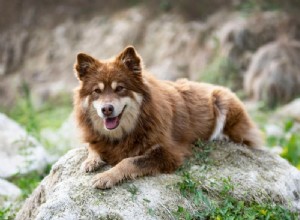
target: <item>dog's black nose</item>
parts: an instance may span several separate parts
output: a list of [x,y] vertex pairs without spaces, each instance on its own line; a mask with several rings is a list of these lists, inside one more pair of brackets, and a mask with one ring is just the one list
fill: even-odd
[[112,105],[108,104],[109,105],[105,105],[105,106],[101,108],[102,113],[106,116],[108,116],[112,115],[113,111],[114,111],[114,107]]

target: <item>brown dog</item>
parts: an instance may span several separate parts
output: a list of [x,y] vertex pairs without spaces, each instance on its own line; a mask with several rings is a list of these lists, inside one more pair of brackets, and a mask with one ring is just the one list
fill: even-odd
[[109,188],[126,178],[133,178],[140,176],[174,172],[183,162],[184,158],[191,154],[191,144],[199,138],[203,140],[212,140],[226,137],[235,142],[247,145],[251,147],[258,147],[262,144],[259,130],[255,127],[238,98],[226,88],[203,83],[192,82],[184,79],[173,82],[157,80],[143,69],[142,60],[133,47],[129,46],[116,57],[106,61],[97,60],[88,55],[82,53],[78,54],[75,66],[76,72],[80,85],[75,92],[75,102],[74,106],[80,128],[82,129],[84,140],[89,143],[89,154],[87,159],[83,162],[82,167],[88,173],[96,170],[106,163],[114,166],[109,170],[96,175],[92,185],[97,188]]

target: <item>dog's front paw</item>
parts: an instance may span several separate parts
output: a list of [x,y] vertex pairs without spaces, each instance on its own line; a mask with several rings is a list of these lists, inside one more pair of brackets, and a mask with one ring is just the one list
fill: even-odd
[[102,158],[98,157],[89,157],[82,163],[81,168],[81,170],[88,173],[88,172],[92,172],[97,170],[106,163],[100,159]]
[[102,189],[106,189],[110,188],[119,182],[120,180],[116,174],[113,173],[115,172],[108,170],[110,171],[108,171],[98,174],[93,178],[92,183],[93,187],[95,188]]

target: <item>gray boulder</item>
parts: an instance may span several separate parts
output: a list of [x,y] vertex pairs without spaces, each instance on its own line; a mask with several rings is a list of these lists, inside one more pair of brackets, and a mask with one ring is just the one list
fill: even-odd
[[298,98],[283,106],[279,109],[277,113],[281,116],[286,117],[292,118],[298,122],[300,122],[300,98]]
[[14,121],[10,119],[5,115],[0,113],[0,159],[1,163],[0,170],[0,178],[7,178],[12,176],[18,173],[27,173],[36,170],[42,170],[49,162],[50,158],[46,151],[43,147],[36,139],[31,136],[19,125]]
[[8,199],[13,200],[17,199],[21,195],[21,191],[18,187],[11,183],[6,180],[0,178],[0,204]]
[[268,11],[266,12],[254,13],[248,16],[241,16],[240,12],[233,13],[229,16],[222,22],[220,22],[215,34],[221,45],[222,54],[230,59],[231,62],[240,70],[245,71],[254,52],[264,45],[274,41],[280,36],[281,36],[283,32],[292,39],[300,39],[297,31],[300,21],[294,18],[287,13],[280,11]]
[[247,71],[245,74],[244,87],[247,94],[256,101],[263,101],[270,107],[275,107],[276,105],[289,102],[300,95],[300,65],[298,61],[300,57],[300,42],[284,39],[282,39],[265,45],[258,50],[254,55]]
[[[55,164],[49,174],[26,201],[15,219],[41,219],[45,220],[64,219],[173,219],[173,212],[180,206],[190,210],[194,209],[192,201],[182,196],[177,183],[181,181],[182,176],[178,173],[168,175],[164,174],[153,177],[145,177],[127,181],[109,190],[100,190],[92,188],[91,181],[95,173],[87,174],[80,171],[80,166],[87,155],[87,150],[83,148],[78,148],[70,151]],[[236,198],[255,202],[270,201],[284,205],[291,209],[300,211],[300,172],[279,156],[263,150],[251,150],[247,148],[229,143],[217,143],[212,145],[210,153],[204,156],[205,160],[201,162],[201,157],[195,157],[191,166],[186,168],[195,181],[201,181],[201,186],[207,193],[209,197],[214,197],[220,193],[221,178],[230,178],[235,187],[233,194]]]

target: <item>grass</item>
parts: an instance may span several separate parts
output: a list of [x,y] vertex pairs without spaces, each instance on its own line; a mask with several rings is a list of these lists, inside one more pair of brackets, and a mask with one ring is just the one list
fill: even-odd
[[132,199],[136,199],[135,198],[139,190],[136,186],[137,185],[131,184],[129,186],[128,184],[127,191],[131,193],[132,197]]
[[[182,176],[182,180],[176,184],[182,195],[193,202],[193,211],[180,206],[177,209],[173,214],[177,219],[194,220],[192,219],[231,220],[242,220],[246,219],[253,220],[259,219],[282,220],[296,220],[299,216],[298,214],[289,210],[281,205],[266,201],[263,203],[259,203],[252,201],[245,201],[238,199],[233,196],[234,186],[230,178],[221,178],[218,182],[221,184],[218,184],[219,192],[209,197],[207,189],[202,187],[202,182],[201,177],[194,178],[192,174],[189,171],[190,165],[198,161],[198,164],[205,163],[207,164],[202,169],[208,169],[212,162],[209,158],[209,155],[213,148],[215,143],[210,144],[199,141],[195,144],[195,156],[178,171],[178,174]],[[287,124],[287,128],[292,125]]]
[[220,56],[216,56],[205,69],[202,73],[200,79],[200,81],[204,81],[210,83],[226,86],[231,88],[235,90],[237,89],[238,85],[234,85],[239,79],[237,71],[233,63],[227,58]]
[[193,179],[191,174],[187,172],[184,172],[182,181],[178,183],[178,186],[182,195],[187,198],[192,200],[197,211],[191,211],[179,205],[174,214],[178,219],[192,220],[197,219],[234,220],[242,220],[246,219],[253,220],[259,219],[282,220],[296,220],[300,216],[295,212],[293,212],[280,205],[272,203],[265,203],[261,204],[254,202],[240,200],[231,195],[234,190],[234,187],[230,179],[221,179],[222,184],[221,192],[220,190],[218,201],[210,199],[206,194],[201,187],[201,183]]
[[15,213],[10,206],[9,207],[3,208],[0,207],[0,220],[10,220],[14,219],[16,214]]
[[0,220],[9,220],[14,219],[16,214],[22,203],[33,191],[39,184],[46,175],[50,172],[51,166],[52,165],[48,165],[45,169],[39,172],[35,171],[27,174],[21,175],[22,174],[17,174],[7,180],[19,187],[22,191],[21,197],[16,201],[15,200],[14,204],[10,204],[7,206],[0,206]]
[[297,133],[292,133],[289,137],[284,140],[283,151],[281,154],[282,157],[286,159],[293,165],[300,169],[300,135]]
[[249,14],[254,12],[269,11],[276,11],[280,10],[281,6],[280,7],[279,1],[269,0],[268,1],[264,0],[244,0],[237,4],[235,8],[235,9],[245,14]]
[[281,156],[286,159],[293,165],[300,169],[300,135],[298,131],[293,129],[294,127],[294,121],[291,119],[289,119],[284,122],[283,127],[284,135],[282,136],[271,136],[267,137],[266,141],[268,146],[282,146],[283,148],[283,152],[282,150]]
[[266,124],[273,124],[277,126],[282,129],[282,135],[270,135],[265,137],[265,145],[271,148],[276,147],[282,147],[282,151],[281,156],[287,160],[293,165],[299,169],[300,169],[300,139],[299,128],[297,128],[296,123],[293,119],[287,117],[283,118],[278,118],[278,116],[273,116],[276,115],[275,110],[269,110],[262,105],[258,110],[254,112],[249,112],[254,120],[264,132]]
[[40,141],[40,132],[43,128],[47,128],[58,129],[61,125],[68,117],[72,110],[72,101],[70,95],[62,94],[56,97],[51,99],[44,103],[38,108],[33,104],[33,98],[29,86],[25,83],[23,83],[22,88],[22,96],[17,100],[15,105],[11,108],[1,110],[6,114],[24,127],[28,133],[34,136]]
[[199,80],[202,81],[206,82],[225,86],[230,88],[235,91],[241,92],[242,90],[242,77],[237,66],[227,57],[223,56],[221,53],[221,46],[219,40],[216,38],[214,38],[215,47],[214,52],[214,56],[213,54],[212,58],[204,70],[201,72]]
[[265,129],[265,124],[272,124],[282,128],[283,134],[278,136],[270,135],[265,137],[265,145],[271,148],[276,147],[282,147],[282,151],[281,156],[289,161],[293,165],[299,169],[300,169],[300,139],[299,128],[297,129],[296,123],[293,119],[289,118],[282,118],[278,119],[273,117],[276,113],[275,110],[269,110],[261,103],[259,109],[254,111],[249,112],[251,116],[263,132]]
[[[72,111],[72,102],[71,95],[67,94],[60,94],[55,97],[51,98],[42,104],[38,107],[34,104],[32,95],[29,86],[25,83],[23,83],[21,93],[22,94],[13,107],[8,109],[1,109],[4,113],[24,127],[27,132],[38,140],[46,149],[50,153],[57,153],[57,150],[51,141],[41,136],[41,131],[46,128],[49,129],[57,130],[62,124],[69,116]],[[59,152],[60,153],[66,153],[64,152]]]
[[41,172],[35,171],[24,175],[18,174],[16,174],[8,180],[17,186],[22,190],[22,199],[26,199],[38,185],[45,176],[49,173],[51,169],[51,165],[47,165],[44,170],[40,171]]
[[196,165],[200,166],[201,169],[207,169],[210,164],[211,166],[211,161],[209,157],[208,157],[211,151],[213,150],[215,143],[213,142],[207,143],[209,142],[204,142],[200,140],[199,140],[194,144],[193,153],[193,157],[192,157],[188,160],[185,161],[185,162],[176,172],[179,174],[189,169],[192,165]]

